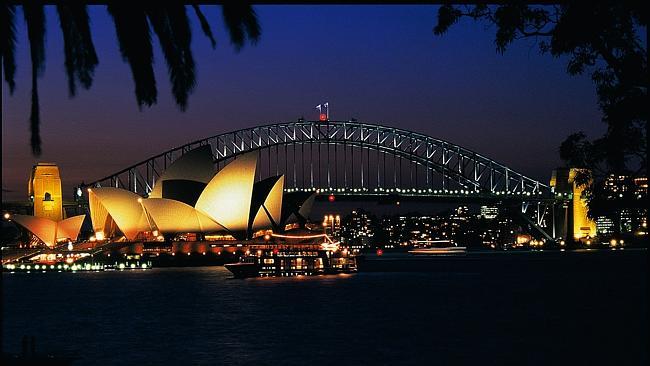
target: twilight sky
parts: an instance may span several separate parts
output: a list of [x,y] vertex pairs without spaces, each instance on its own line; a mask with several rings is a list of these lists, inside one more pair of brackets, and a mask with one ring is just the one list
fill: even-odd
[[90,10],[92,34],[99,60],[92,88],[69,100],[64,66],[62,37],[54,7],[47,8],[46,70],[40,81],[42,155],[34,159],[29,148],[30,70],[29,50],[22,12],[18,10],[17,89],[11,97],[4,82],[2,86],[2,177],[3,199],[26,200],[28,179],[32,165],[41,160],[60,164],[65,196],[71,196],[73,185],[98,179],[158,153],[193,140],[245,127],[305,118],[316,119],[315,105],[329,100],[332,120],[355,118],[361,121],[401,127],[438,137],[479,152],[543,182],[548,182],[551,170],[559,164],[558,145],[569,134],[583,129],[590,138],[604,133],[593,85],[588,75],[573,77],[565,74],[566,60],[539,54],[537,47],[527,40],[513,44],[502,56],[495,51],[493,27],[468,21],[456,25],[443,37],[433,36],[432,29],[436,22],[437,6],[256,6],[263,33],[258,46],[246,46],[238,54],[230,44],[222,20],[219,6],[203,7],[218,40],[215,51],[201,31],[193,11],[188,11],[193,30],[192,48],[195,56],[198,83],[186,112],[180,112],[172,99],[166,67],[155,36],[153,40],[159,104],[138,111],[130,69],[120,56],[112,21],[104,6],[91,6]]

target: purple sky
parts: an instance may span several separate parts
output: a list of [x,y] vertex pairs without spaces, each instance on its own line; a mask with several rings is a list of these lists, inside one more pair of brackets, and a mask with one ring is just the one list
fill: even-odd
[[168,149],[202,137],[262,124],[317,117],[313,106],[328,100],[334,120],[356,118],[362,121],[400,127],[441,138],[479,152],[546,183],[552,169],[560,163],[556,150],[568,133],[583,130],[592,138],[604,132],[590,76],[570,77],[565,72],[566,60],[540,54],[530,41],[517,42],[502,56],[495,51],[493,27],[468,21],[456,25],[442,38],[432,34],[437,12],[436,6],[256,6],[263,33],[258,46],[247,46],[238,54],[231,46],[222,23],[220,7],[203,8],[217,36],[217,49],[211,50],[209,40],[203,36],[193,12],[188,10],[193,29],[192,47],[196,62],[198,84],[189,101],[189,110],[180,113],[172,99],[164,60],[154,37],[158,101],[156,106],[138,111],[129,67],[120,56],[111,17],[103,6],[90,8],[92,35],[100,61],[92,88],[69,100],[64,66],[62,37],[55,10],[50,7],[47,12],[46,69],[40,83],[43,153],[39,159],[32,157],[29,146],[30,71],[29,50],[22,12],[18,10],[17,89],[11,97],[4,82],[2,88],[2,183],[3,199],[26,199],[28,179],[32,165],[39,161],[59,163],[66,195],[71,195],[71,186],[102,177]]

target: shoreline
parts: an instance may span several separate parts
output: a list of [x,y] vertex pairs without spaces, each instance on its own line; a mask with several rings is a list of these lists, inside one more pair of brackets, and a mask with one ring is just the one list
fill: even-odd
[[562,251],[556,250],[494,252],[488,251],[471,251],[461,254],[439,255],[411,255],[399,253],[386,253],[381,256],[373,255],[365,255],[357,258],[359,272],[471,272],[503,274],[510,272],[537,274],[545,272],[549,267],[564,272],[612,272],[614,268],[621,273],[637,272],[642,273],[647,272],[647,248],[631,248],[629,249],[598,249]]

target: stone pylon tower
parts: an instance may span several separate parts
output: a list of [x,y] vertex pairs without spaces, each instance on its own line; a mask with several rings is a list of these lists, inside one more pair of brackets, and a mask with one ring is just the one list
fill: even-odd
[[47,218],[57,222],[63,219],[62,189],[58,166],[53,163],[39,163],[33,167],[30,179],[28,185],[28,190],[30,197],[33,201],[34,209],[33,215],[37,217]]
[[584,198],[582,194],[586,187],[579,185],[575,180],[576,175],[579,173],[579,169],[573,168],[559,168],[554,171],[549,185],[554,188],[554,193],[564,195],[570,199],[563,204],[560,210],[556,210],[556,217],[554,218],[556,237],[564,237],[571,240],[576,240],[593,238],[596,234],[596,224],[588,216],[588,209]]

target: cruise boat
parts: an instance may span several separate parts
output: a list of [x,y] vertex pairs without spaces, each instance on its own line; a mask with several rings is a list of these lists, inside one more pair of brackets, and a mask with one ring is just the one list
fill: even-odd
[[248,245],[248,249],[238,263],[225,264],[226,268],[231,272],[235,278],[258,277],[275,277],[357,272],[356,257],[341,249],[324,234],[310,235],[283,235],[273,234],[273,241],[261,243],[252,243]]
[[235,263],[224,264],[225,268],[231,272],[235,278],[241,278],[256,277],[260,276],[260,268],[257,262],[254,258],[242,258],[241,262]]

